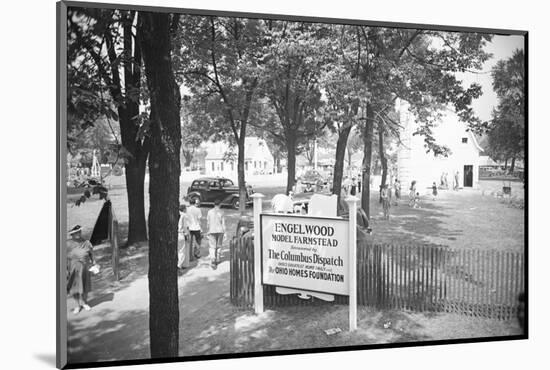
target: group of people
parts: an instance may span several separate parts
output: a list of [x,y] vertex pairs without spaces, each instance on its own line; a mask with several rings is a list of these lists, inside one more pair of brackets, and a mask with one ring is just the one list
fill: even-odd
[[[420,200],[420,194],[417,190],[417,184],[415,180],[412,180],[409,195],[409,206],[410,206],[414,208],[420,208],[419,202]],[[435,201],[438,195],[438,187],[435,181],[434,181],[431,186],[432,192],[432,199]]]
[[[396,179],[391,187],[387,184],[381,186],[380,195],[381,200],[383,208],[384,219],[389,220],[390,214],[390,210],[393,196],[395,196],[393,204],[398,206],[398,201],[401,197],[401,185],[400,180]],[[416,180],[413,180],[409,189],[409,206],[413,208],[420,208],[420,194],[417,190],[417,184]],[[435,200],[438,194],[438,190],[437,186],[435,182],[433,182],[432,189],[433,200]]]
[[398,205],[398,201],[401,197],[401,185],[400,181],[396,178],[391,186],[387,184],[381,185],[380,196],[383,208],[384,219],[389,220],[390,215],[390,211],[392,200],[394,205]]
[[[448,173],[444,171],[441,175],[440,180],[440,188],[445,189],[449,189],[448,178]],[[455,191],[459,189],[459,178],[460,174],[459,171],[456,171],[453,176],[453,190],[455,190]],[[435,181],[434,184],[435,186]]]
[[[178,260],[177,264],[178,268],[182,270],[190,266],[191,258],[191,252],[196,259],[201,258],[200,248],[202,240],[202,229],[201,225],[202,213],[199,207],[199,200],[195,199],[191,204],[185,197],[179,209],[178,236]],[[226,231],[224,214],[221,208],[221,200],[215,200],[214,207],[207,212],[206,220],[207,224],[207,235],[209,243],[210,266],[215,270],[219,262],[220,252]]]
[[[68,232],[67,249],[67,293],[75,300],[75,306],[72,311],[74,315],[83,310],[89,311],[91,307],[88,303],[88,295],[91,291],[92,273],[99,273],[99,266],[95,261],[91,241],[83,239],[81,225],[76,225]],[[198,200],[191,204],[185,199],[179,209],[180,215],[178,225],[178,256],[177,267],[182,270],[190,266],[191,250],[195,258],[201,258],[200,248],[202,240],[201,220],[202,216]],[[226,230],[225,219],[221,206],[220,200],[214,202],[214,207],[207,212],[206,220],[207,226],[207,234],[209,241],[209,251],[211,268],[216,269],[220,259],[220,253]]]

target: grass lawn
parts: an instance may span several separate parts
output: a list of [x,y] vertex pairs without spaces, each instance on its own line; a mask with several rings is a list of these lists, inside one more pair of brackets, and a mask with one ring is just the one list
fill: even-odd
[[[222,249],[222,261],[217,270],[210,269],[207,259],[200,259],[178,277],[180,310],[180,355],[186,356],[255,351],[344,346],[359,344],[404,342],[445,339],[517,335],[521,333],[516,321],[500,321],[449,314],[417,313],[393,310],[378,310],[359,306],[359,330],[353,333],[347,332],[348,306],[324,305],[320,307],[277,307],[257,316],[252,311],[235,308],[229,301],[229,279],[228,242]],[[409,244],[413,243],[446,245],[455,248],[479,248],[521,251],[524,247],[524,210],[515,208],[486,192],[475,190],[456,191],[442,191],[435,201],[427,195],[422,196],[419,209],[409,208],[405,199],[392,207],[390,221],[382,220],[382,210],[375,191],[371,200],[372,243]],[[96,258],[103,268],[101,273],[93,278],[93,290],[90,296],[91,311],[68,316],[69,358],[71,362],[149,358],[148,322],[147,247],[145,243],[139,247],[121,250],[121,280],[113,283],[110,265],[110,249],[107,244],[96,247]],[[83,226],[83,237],[89,237],[102,204],[96,197],[77,207],[73,205],[79,194],[70,195],[67,203],[68,227],[78,223]],[[110,197],[121,226],[123,239],[127,228],[127,214],[126,193],[122,177],[113,177],[110,186]],[[284,191],[284,186],[259,185],[254,189],[266,195],[265,204],[266,209],[273,195]],[[225,209],[229,232],[234,232],[239,213],[235,210]],[[329,336],[323,331],[335,327],[342,329],[340,333]],[[207,255],[207,243],[203,242],[201,253]],[[203,206],[202,210],[204,217],[209,208]],[[148,193],[144,200],[148,212]],[[182,190],[186,190],[188,184],[182,184]],[[68,300],[68,309],[74,304]]]
[[415,209],[408,206],[408,199],[403,199],[399,201],[397,206],[392,205],[390,221],[382,220],[382,208],[376,199],[371,199],[371,219],[373,231],[373,243],[408,244],[437,244],[459,249],[464,248],[496,249],[500,250],[524,251],[524,210],[512,207],[488,193],[484,195],[479,191],[467,189],[455,192],[451,190],[447,191],[440,191],[435,201],[431,195],[422,195],[420,202],[420,208]]

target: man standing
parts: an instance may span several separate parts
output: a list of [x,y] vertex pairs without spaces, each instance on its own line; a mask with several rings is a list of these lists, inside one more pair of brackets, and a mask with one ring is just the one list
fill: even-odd
[[357,182],[355,177],[353,177],[352,180],[352,182],[350,186],[350,195],[355,196],[357,192]]
[[207,216],[207,222],[208,236],[210,248],[209,251],[211,262],[211,268],[216,269],[218,262],[219,264],[218,257],[220,248],[221,249],[225,232],[225,223],[223,213],[220,206],[222,202],[217,198],[214,203],[214,208],[208,211]]
[[454,178],[454,184],[453,188],[454,190],[458,190],[459,188],[459,171],[456,171]]
[[187,209],[188,223],[188,227],[191,237],[191,248],[194,254],[195,258],[200,258],[200,249],[202,237],[201,234],[201,228],[200,221],[202,217],[202,213],[198,207],[199,200],[195,199],[191,206]]

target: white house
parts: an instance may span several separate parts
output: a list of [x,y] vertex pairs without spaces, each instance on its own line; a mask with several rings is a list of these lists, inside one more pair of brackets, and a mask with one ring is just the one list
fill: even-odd
[[[238,147],[232,146],[225,142],[208,142],[205,147],[207,153],[205,159],[205,174],[208,176],[220,176],[229,178],[235,181],[237,180],[237,163]],[[264,139],[253,137],[246,137],[245,142],[245,176],[265,174],[269,174],[273,173],[274,159]]]
[[413,135],[419,125],[413,114],[409,112],[407,103],[398,102],[400,121],[402,126],[401,137],[402,142],[398,149],[397,175],[401,182],[403,189],[408,188],[413,180],[417,180],[417,189],[422,193],[435,182],[439,185],[443,174],[447,174],[448,186],[452,188],[455,175],[458,171],[458,183],[460,188],[474,188],[478,186],[479,178],[479,167],[481,163],[481,155],[483,151],[472,132],[467,130],[466,124],[460,121],[457,115],[451,111],[447,111],[441,119],[439,123],[432,131],[437,144],[446,146],[450,149],[450,153],[447,157],[434,155],[433,151],[427,154],[423,135]]

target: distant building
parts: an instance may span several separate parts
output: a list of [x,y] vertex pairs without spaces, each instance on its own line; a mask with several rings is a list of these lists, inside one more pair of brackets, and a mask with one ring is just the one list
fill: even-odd
[[455,113],[448,110],[441,119],[439,125],[432,129],[436,144],[447,146],[450,150],[450,154],[446,157],[442,156],[434,156],[433,152],[427,153],[423,135],[413,135],[419,125],[413,114],[408,111],[408,105],[400,101],[397,106],[399,111],[400,122],[402,126],[401,137],[401,143],[398,148],[397,175],[404,189],[408,188],[413,180],[417,180],[417,189],[422,193],[435,182],[439,186],[443,173],[447,174],[448,186],[452,189],[455,174],[458,170],[458,183],[460,188],[474,188],[478,186],[479,178],[479,168],[482,159],[481,154],[483,150],[477,141],[475,136],[471,131],[467,131],[466,123],[460,121]]
[[[236,181],[237,179],[237,165],[238,147],[232,146],[225,142],[209,142],[205,144],[206,153],[205,160],[205,174],[208,176],[217,176],[226,177]],[[249,176],[273,173],[274,159],[266,143],[263,139],[255,137],[247,137],[245,140],[245,176]]]

